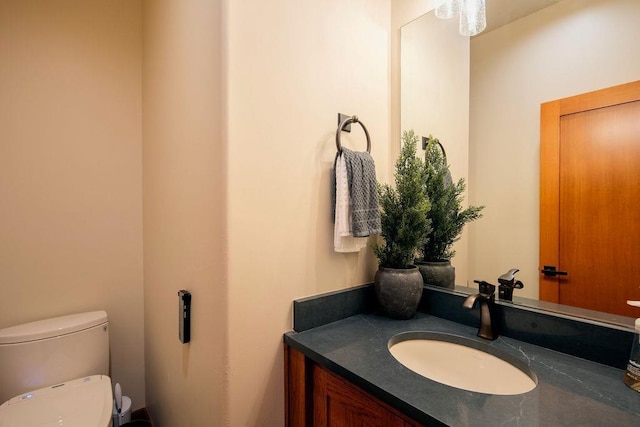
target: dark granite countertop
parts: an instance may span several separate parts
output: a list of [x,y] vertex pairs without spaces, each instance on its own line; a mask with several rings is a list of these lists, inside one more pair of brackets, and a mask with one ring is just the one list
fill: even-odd
[[[414,319],[403,321],[394,320],[375,314],[359,314],[301,332],[286,332],[284,339],[288,345],[300,351],[310,359],[343,377],[419,422],[429,425],[476,426],[640,426],[640,394],[631,390],[622,383],[623,370],[586,360],[506,337],[501,337],[492,342],[475,337],[478,329],[419,312]],[[388,340],[395,335],[406,331],[428,331],[452,334],[477,340],[516,357],[531,367],[538,377],[538,385],[534,390],[520,395],[500,396],[467,391],[441,384],[423,377],[400,364],[388,351]]]

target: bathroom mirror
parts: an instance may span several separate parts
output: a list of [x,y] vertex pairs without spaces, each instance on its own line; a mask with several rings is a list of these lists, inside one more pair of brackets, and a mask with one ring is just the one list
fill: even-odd
[[[640,2],[636,0],[486,0],[489,29],[470,40],[456,34],[455,23],[445,23],[429,13],[405,25],[401,31],[401,130],[414,128],[420,134],[434,134],[453,153],[450,159],[454,178],[466,177],[469,189],[468,202],[475,205],[486,205],[483,218],[465,227],[468,249],[464,259],[453,261],[454,265],[468,258],[460,285],[472,286],[475,278],[495,283],[498,276],[511,268],[519,268],[518,278],[524,282],[526,288],[516,291],[518,305],[537,305],[539,273],[539,178],[540,104],[640,79],[640,28],[634,20],[640,15]],[[506,24],[496,28],[491,22],[492,11],[499,13]],[[516,9],[525,2],[530,9],[520,14]],[[563,306],[542,304],[546,309],[561,310]],[[459,78],[461,70],[469,76],[467,80]],[[449,123],[441,119],[440,115],[448,117]],[[441,79],[433,78],[434,69]]]

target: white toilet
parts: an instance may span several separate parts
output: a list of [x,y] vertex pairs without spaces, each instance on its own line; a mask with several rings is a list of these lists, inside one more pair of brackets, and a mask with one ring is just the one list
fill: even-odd
[[54,318],[15,326],[0,330],[0,402],[4,402],[0,407],[0,427],[60,427],[110,427],[112,423],[113,396],[109,374],[109,329],[106,311],[97,311]]

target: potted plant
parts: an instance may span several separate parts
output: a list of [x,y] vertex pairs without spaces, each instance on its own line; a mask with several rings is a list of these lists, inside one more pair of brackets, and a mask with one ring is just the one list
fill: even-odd
[[425,158],[424,191],[431,204],[431,209],[427,212],[426,217],[431,223],[431,227],[425,235],[425,241],[422,248],[422,259],[416,261],[424,280],[428,284],[450,288],[455,287],[455,269],[451,264],[451,258],[456,254],[452,247],[453,243],[459,239],[465,224],[481,217],[481,211],[485,206],[470,206],[465,209],[462,208],[463,194],[467,186],[463,178],[454,183],[451,176],[444,149],[439,140],[430,135],[426,142]]
[[387,184],[378,184],[381,219],[381,230],[382,244],[373,244],[373,250],[379,261],[379,267],[374,280],[376,295],[383,310],[390,318],[408,319],[415,315],[423,291],[423,279],[418,269],[413,263],[414,259],[430,230],[430,223],[427,215],[430,205],[423,188],[426,176],[422,160],[416,156],[416,148],[418,137],[412,131],[404,132],[402,138],[403,146],[395,167],[395,189]]

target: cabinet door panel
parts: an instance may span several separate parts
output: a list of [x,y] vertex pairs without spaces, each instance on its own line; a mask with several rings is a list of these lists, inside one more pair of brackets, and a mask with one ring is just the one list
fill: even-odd
[[286,427],[420,427],[420,425],[390,406],[341,377],[317,365],[308,359],[301,353],[285,344],[285,375]]
[[314,425],[318,427],[400,427],[411,426],[402,419],[357,388],[344,380],[318,367],[314,367]]

